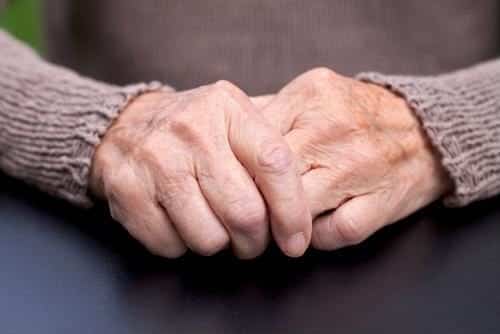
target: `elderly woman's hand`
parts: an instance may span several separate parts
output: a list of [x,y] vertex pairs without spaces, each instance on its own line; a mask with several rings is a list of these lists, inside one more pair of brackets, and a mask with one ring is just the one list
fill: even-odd
[[178,257],[188,248],[205,255],[213,254],[231,243],[236,254],[242,258],[253,258],[264,250],[268,241],[269,219],[274,237],[282,250],[289,256],[301,256],[311,241],[311,216],[293,155],[278,129],[271,128],[246,95],[230,83],[219,82],[211,85],[184,92],[157,92],[143,95],[128,106],[106,134],[94,157],[91,181],[93,191],[107,199],[113,217],[122,223],[129,232],[155,253],[167,257]]
[[381,87],[341,76],[327,69],[319,68],[301,75],[283,89],[274,97],[253,98],[254,103],[260,107],[269,121],[281,130],[292,150],[299,158],[304,187],[310,202],[310,207],[314,218],[312,243],[315,248],[329,250],[361,242],[377,230],[406,216],[440,197],[450,186],[448,178],[440,164],[439,159],[429,145],[418,121],[403,99]]

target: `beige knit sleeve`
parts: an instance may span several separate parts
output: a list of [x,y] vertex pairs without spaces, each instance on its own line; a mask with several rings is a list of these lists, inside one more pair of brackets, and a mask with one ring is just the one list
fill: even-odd
[[420,119],[423,126],[432,143],[441,155],[442,163],[453,180],[455,186],[454,191],[445,198],[445,204],[452,206],[463,206],[471,202],[490,197],[500,193],[500,58],[474,66],[470,68],[447,74],[431,77],[395,76],[376,73],[361,73],[357,78],[386,86],[405,97]]
[[123,107],[134,97],[146,91],[161,89],[160,83],[139,84],[123,87],[114,86],[83,77],[69,70],[47,63],[32,50],[10,36],[0,29],[0,170],[9,175],[23,180],[46,192],[60,197],[80,206],[89,206],[91,201],[87,193],[89,172],[93,153],[102,136]]

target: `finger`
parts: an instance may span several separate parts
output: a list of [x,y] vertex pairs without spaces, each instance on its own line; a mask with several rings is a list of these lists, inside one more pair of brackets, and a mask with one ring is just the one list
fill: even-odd
[[390,223],[389,217],[387,211],[384,207],[383,202],[379,194],[370,194],[353,198],[335,210],[331,213],[321,216],[313,222],[313,231],[312,244],[314,248],[322,250],[332,250],[351,245],[357,244],[363,241],[375,232],[384,226]]
[[148,193],[130,168],[125,171],[121,170],[110,181],[106,188],[106,198],[107,196],[111,216],[122,224],[127,231],[150,251],[154,254],[169,258],[176,258],[184,254],[187,249],[165,212]]
[[177,231],[188,247],[193,251],[199,254],[207,256],[212,255],[227,247],[229,243],[229,237],[224,227],[210,207],[203,195],[197,182],[192,176],[184,176],[186,177],[171,179],[165,178],[160,184],[159,201],[166,210]]
[[208,165],[198,168],[197,175],[201,189],[210,206],[229,233],[233,250],[237,257],[244,259],[255,258],[265,250],[269,240],[268,221],[265,203],[252,179],[230,150],[228,142],[226,153],[219,153],[217,158],[204,160]]
[[[312,149],[308,146],[312,143],[308,131],[301,129],[294,129],[285,136],[285,140],[289,144],[290,148],[299,161],[299,171],[302,176],[302,183],[308,200],[309,206],[313,219],[324,212],[336,208],[347,199],[352,196],[354,181],[349,181],[349,188],[350,192],[345,191],[345,184],[342,182],[344,173],[338,169],[337,176],[335,175],[337,166],[333,166],[329,168],[324,168],[320,166],[315,166],[315,161],[317,161],[321,153],[316,144]],[[331,154],[330,151],[324,154]]]
[[332,175],[332,171],[325,168],[317,168],[306,173],[302,176],[302,180],[312,217],[315,218],[325,212],[336,208],[344,202],[352,197],[352,192],[356,190],[351,188],[351,191],[346,191],[344,185],[335,181],[336,177]]
[[229,135],[230,144],[236,156],[254,178],[255,182],[262,193],[269,208],[271,224],[273,235],[281,249],[288,255],[294,257],[302,255],[305,251],[310,241],[311,229],[311,219],[300,177],[298,173],[296,161],[284,139],[277,130],[272,128],[250,104],[242,113],[227,112],[230,116]]
[[127,205],[110,202],[109,205],[111,216],[122,224],[129,234],[140,242],[152,253],[156,255],[168,258],[175,258],[179,257],[185,253],[187,249],[163,209],[152,203],[148,205],[141,206],[136,204],[137,211],[133,211],[126,209]]

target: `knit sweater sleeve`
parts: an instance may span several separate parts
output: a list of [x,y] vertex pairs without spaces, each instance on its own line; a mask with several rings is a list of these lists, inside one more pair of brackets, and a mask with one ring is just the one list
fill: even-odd
[[23,180],[48,193],[52,194],[81,206],[91,206],[91,201],[88,195],[88,180],[92,157],[101,137],[119,113],[130,100],[143,92],[165,88],[158,83],[141,83],[124,87],[114,86],[83,77],[69,70],[50,64],[37,55],[34,51],[0,30],[0,170],[9,175]]
[[500,193],[500,59],[495,59],[469,68],[438,76],[426,77],[388,75],[377,73],[362,73],[358,75],[359,79],[382,85],[403,96],[414,110],[432,143],[440,154],[442,163],[453,180],[455,190],[444,198],[447,206],[464,206],[471,202],[490,197]]

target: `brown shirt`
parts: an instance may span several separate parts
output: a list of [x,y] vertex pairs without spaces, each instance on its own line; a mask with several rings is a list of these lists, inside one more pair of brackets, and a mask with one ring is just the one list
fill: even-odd
[[[129,99],[145,90],[158,89],[156,85],[120,86],[136,82],[159,80],[178,89],[185,89],[222,79],[233,81],[250,94],[274,92],[299,73],[316,66],[327,66],[346,75],[368,70],[401,75],[363,74],[359,77],[385,85],[404,95],[418,114],[427,133],[442,156],[442,161],[455,183],[455,191],[447,198],[450,204],[461,205],[500,193],[500,59],[475,67],[469,66],[500,55],[500,2],[493,0],[447,0],[433,1],[411,0],[310,0],[213,0],[209,1],[177,0],[46,0],[44,8],[48,57],[54,62],[76,70],[79,74],[49,64],[5,34],[0,33],[0,169],[61,197],[82,205],[88,204],[87,181],[92,154],[101,136]],[[82,77],[81,74],[118,85],[114,86]],[[464,71],[431,77],[458,69]]]
[[45,13],[50,58],[92,77],[121,84],[139,81],[159,80],[170,84],[179,89],[187,89],[223,78],[234,82],[250,94],[267,93],[277,90],[296,75],[315,66],[326,66],[347,75],[374,70],[386,73],[422,75],[443,73],[462,68],[500,55],[500,2],[496,0],[332,0],[209,0],[140,0],[47,0]]

